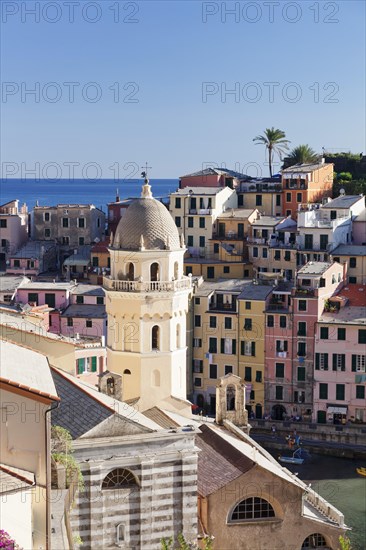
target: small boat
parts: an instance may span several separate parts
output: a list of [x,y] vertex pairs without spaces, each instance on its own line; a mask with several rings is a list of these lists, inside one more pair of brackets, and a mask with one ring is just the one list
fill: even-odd
[[300,448],[293,452],[292,457],[286,456],[279,456],[279,461],[285,463],[295,464],[299,465],[303,464],[304,460],[305,459],[301,458],[301,453],[302,449]]
[[359,467],[361,468],[357,468],[356,471],[359,475],[366,477],[366,468],[364,467]]

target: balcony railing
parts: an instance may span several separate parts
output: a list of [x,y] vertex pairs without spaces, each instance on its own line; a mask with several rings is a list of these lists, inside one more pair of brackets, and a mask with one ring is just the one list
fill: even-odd
[[239,235],[238,233],[228,231],[226,234],[213,233],[212,238],[212,239],[221,240],[244,240],[244,238],[245,238],[243,234]]
[[187,289],[191,288],[191,279],[187,277],[183,277],[182,279],[173,281],[156,281],[152,282],[134,281],[124,281],[112,279],[109,277],[103,277],[103,285],[107,290],[129,292],[170,292]]
[[273,304],[269,304],[266,309],[268,311],[288,311],[288,307],[286,304],[282,303],[271,303]]
[[232,312],[236,312],[236,303],[234,304],[210,304],[209,307],[209,311],[217,311]]
[[208,208],[206,209],[189,209],[189,214],[198,215],[202,215],[200,216],[207,215],[211,215],[212,213],[212,209]]

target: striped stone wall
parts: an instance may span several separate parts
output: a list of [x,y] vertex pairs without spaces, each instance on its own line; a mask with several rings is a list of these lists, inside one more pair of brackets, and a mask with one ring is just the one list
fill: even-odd
[[[83,541],[83,549],[125,548],[131,550],[148,549],[161,550],[161,538],[175,537],[182,532],[189,541],[197,537],[197,451],[194,445],[194,437],[183,436],[181,441],[175,436],[174,451],[168,437],[165,445],[161,443],[159,453],[156,452],[156,446],[153,442],[149,449],[148,434],[140,437],[146,441],[135,449],[135,454],[131,457],[131,448],[124,446],[125,453],[107,450],[102,445],[97,453],[94,445],[92,460],[87,461],[87,448],[75,450],[75,456],[80,464],[85,483],[85,491],[78,494],[71,521],[74,534],[79,533]],[[139,485],[122,489],[101,489],[104,477],[115,468],[125,468],[131,471],[138,480]],[[126,541],[117,545],[117,527],[120,523],[124,525]]]

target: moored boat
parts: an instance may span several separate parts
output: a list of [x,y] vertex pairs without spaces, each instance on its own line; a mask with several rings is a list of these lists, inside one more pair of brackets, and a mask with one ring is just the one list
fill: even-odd
[[361,468],[356,468],[356,472],[360,475],[366,477],[366,468],[364,467],[359,467]]

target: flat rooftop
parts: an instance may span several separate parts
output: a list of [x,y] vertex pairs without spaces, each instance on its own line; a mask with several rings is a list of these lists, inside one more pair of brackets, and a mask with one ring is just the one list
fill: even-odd
[[245,286],[238,298],[240,300],[255,300],[264,301],[267,297],[273,291],[273,287],[268,285],[254,284],[252,283]]
[[218,281],[214,281],[210,282],[206,281],[199,287],[195,295],[196,297],[203,296],[209,296],[211,293],[216,291],[225,292],[241,293],[247,285],[252,284],[252,279],[245,280],[233,279],[219,279]]
[[107,314],[104,305],[91,305],[87,304],[83,305],[73,304],[68,306],[62,314],[61,317],[69,317],[92,318],[106,318]]
[[298,276],[305,275],[320,275],[324,273],[332,264],[333,263],[327,262],[318,262],[310,261],[304,266],[300,269],[298,270],[297,274]]

